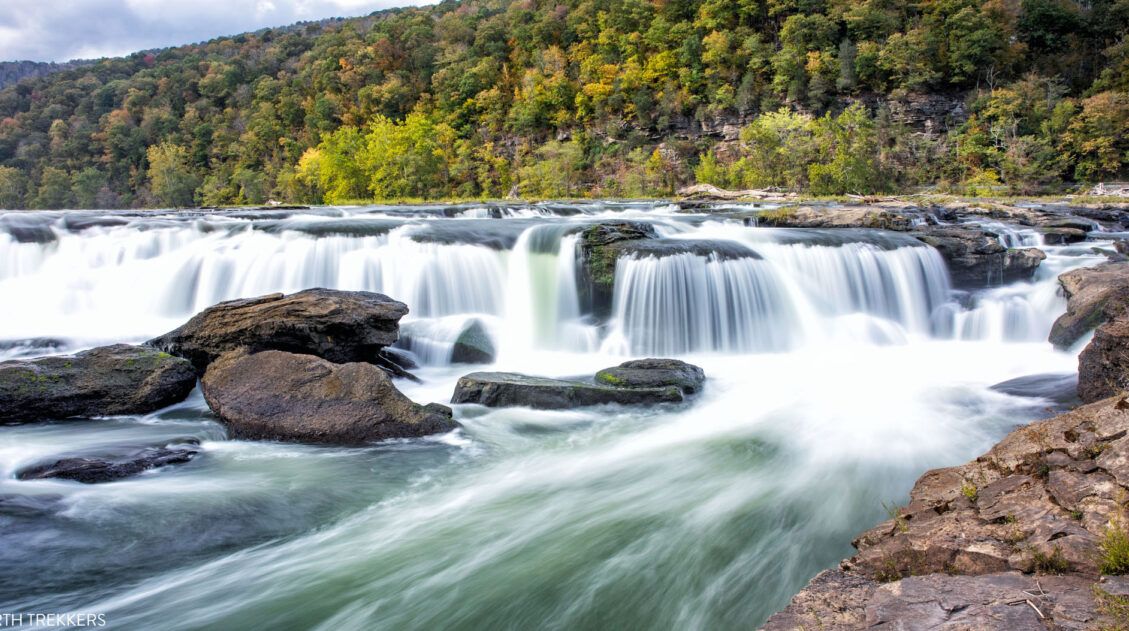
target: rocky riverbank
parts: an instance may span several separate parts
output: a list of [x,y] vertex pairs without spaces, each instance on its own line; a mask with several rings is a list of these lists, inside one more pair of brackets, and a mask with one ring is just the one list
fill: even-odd
[[853,543],[858,552],[837,568],[818,574],[784,610],[771,617],[763,629],[774,631],[818,628],[857,629],[885,626],[902,629],[1123,629],[1129,626],[1129,570],[1129,400],[1124,393],[1129,374],[1125,282],[1129,275],[1129,263],[1103,265],[1062,274],[1060,281],[1068,298],[1068,311],[1057,321],[1051,340],[1067,346],[1097,326],[1095,336],[1080,357],[1078,393],[1083,401],[1096,401],[1059,416],[1018,428],[985,454],[964,465],[930,471],[917,480],[907,505],[890,509],[890,519],[862,534]]

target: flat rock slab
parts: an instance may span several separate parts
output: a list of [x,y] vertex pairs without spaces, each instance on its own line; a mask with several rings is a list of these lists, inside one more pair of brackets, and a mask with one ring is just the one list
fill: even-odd
[[212,361],[224,353],[243,348],[253,351],[274,350],[313,355],[336,363],[359,362],[380,362],[379,351],[395,342],[399,333],[399,320],[409,312],[407,306],[382,294],[321,289],[310,289],[286,296],[279,294],[220,303],[201,312],[179,328],[146,343],[151,346],[188,359],[202,373]]
[[663,388],[671,386],[679,387],[685,396],[699,393],[705,382],[705,374],[701,368],[678,360],[649,358],[629,361],[617,366],[601,370],[595,376],[595,381],[601,384],[621,388]]
[[1049,629],[1089,629],[1105,621],[1094,595],[1094,581],[1075,576],[1034,576],[1011,572],[972,576],[954,576],[943,574],[916,576],[889,583],[879,583],[839,570],[830,570],[819,575],[793,599],[789,607],[771,617],[763,627],[767,631],[793,631],[799,629],[942,629],[946,630],[995,629],[1042,631]]
[[88,350],[69,356],[54,356],[35,359],[0,362],[0,422],[27,422],[54,419],[148,413],[183,400],[195,386],[196,375],[190,362],[153,348],[120,344]]
[[253,353],[238,351],[222,356],[210,365],[200,384],[208,404],[236,438],[347,445],[356,445],[393,438],[417,437],[450,431],[457,426],[448,407],[435,404],[422,406],[413,402],[397,390],[386,373],[375,365],[364,363],[336,364],[314,356],[276,351]]
[[49,479],[60,479],[92,484],[110,482],[134,476],[149,470],[189,462],[197,456],[199,449],[194,445],[189,444],[158,448],[147,448],[126,456],[107,458],[98,458],[78,457],[61,459],[21,471],[17,477],[22,480]]
[[626,362],[619,366],[602,370],[592,380],[572,379],[557,379],[502,372],[475,372],[459,379],[451,403],[475,403],[491,407],[529,407],[537,409],[566,409],[604,404],[643,405],[666,403],[679,403],[700,391],[706,377],[700,368],[677,360],[663,359],[646,359]]

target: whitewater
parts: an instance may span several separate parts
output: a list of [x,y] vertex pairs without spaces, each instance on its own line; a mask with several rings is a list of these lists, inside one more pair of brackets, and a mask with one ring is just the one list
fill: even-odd
[[[492,369],[550,376],[585,375],[634,357],[674,357],[700,365],[709,379],[699,398],[688,405],[635,408],[610,406],[562,411],[453,406],[460,430],[436,437],[345,449],[229,440],[197,391],[185,402],[147,416],[0,427],[0,497],[29,496],[59,507],[48,515],[0,511],[0,611],[67,611],[104,614],[111,628],[523,629],[528,628],[711,629],[756,627],[815,575],[850,554],[852,536],[887,517],[922,472],[975,458],[1015,426],[1049,415],[1059,403],[1051,391],[1012,396],[990,386],[1026,375],[1072,375],[1080,348],[1057,352],[1045,339],[1065,306],[1055,279],[1063,271],[1104,261],[1095,245],[1049,246],[1030,228],[995,226],[1010,247],[1041,247],[1048,255],[1033,280],[966,291],[954,289],[939,252],[905,235],[881,231],[762,228],[746,218],[772,206],[732,205],[687,212],[670,203],[587,202],[501,205],[322,207],[306,210],[0,213],[0,359],[69,352],[113,342],[140,342],[166,332],[217,301],[318,287],[382,292],[409,305],[398,345],[417,359],[419,383],[399,379],[396,386],[420,403],[449,401],[457,377],[482,367],[451,364],[455,341],[473,323],[487,331],[498,353]],[[57,455],[91,453],[122,444],[149,445],[199,439],[203,453],[191,463],[100,486],[16,478],[16,471]],[[595,304],[583,285],[580,232],[593,223],[626,220],[650,223],[672,251],[661,256],[634,254],[618,259],[610,305]]]

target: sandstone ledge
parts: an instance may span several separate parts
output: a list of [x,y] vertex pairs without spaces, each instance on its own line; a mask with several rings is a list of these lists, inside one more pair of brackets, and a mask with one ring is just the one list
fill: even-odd
[[1129,579],[1101,576],[1102,542],[1113,523],[1126,527],[1126,504],[1129,496],[1129,401],[1122,394],[1013,431],[983,456],[963,465],[926,472],[914,485],[908,505],[897,510],[893,518],[862,534],[854,543],[859,552],[836,569],[817,575],[786,609],[770,618],[764,629],[858,629],[878,626],[901,629],[1051,629],[1118,628],[1127,621],[1112,619],[1107,594],[1129,594]]

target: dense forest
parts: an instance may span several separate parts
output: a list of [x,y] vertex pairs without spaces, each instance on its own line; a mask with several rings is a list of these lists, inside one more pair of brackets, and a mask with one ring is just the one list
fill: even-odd
[[[924,186],[965,193],[1053,191],[1126,175],[1129,164],[1129,0],[450,0],[437,5],[276,29],[98,62],[21,81],[0,91],[0,208],[122,207],[255,204],[268,200],[339,203],[352,200],[497,197],[662,196],[693,180],[732,187],[778,186],[814,194],[898,191]],[[906,120],[898,107],[925,94],[951,106],[951,125]]]

